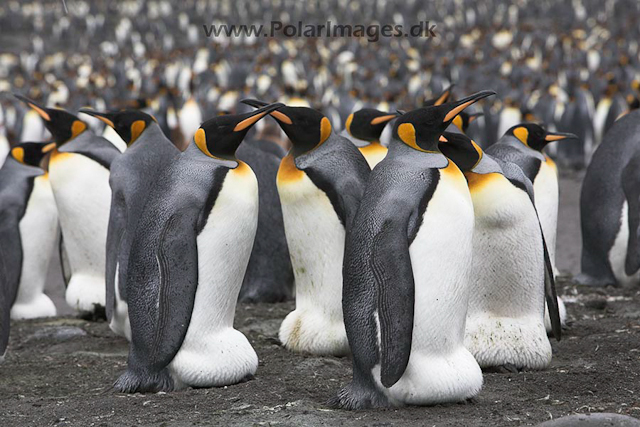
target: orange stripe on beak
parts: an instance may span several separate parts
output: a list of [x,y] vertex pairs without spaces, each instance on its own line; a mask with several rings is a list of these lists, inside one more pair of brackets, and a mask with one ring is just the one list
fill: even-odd
[[262,118],[266,113],[267,112],[263,112],[245,119],[240,122],[235,126],[234,131],[235,132],[241,131],[249,127]]
[[376,125],[382,123],[387,122],[397,117],[397,115],[393,114],[392,115],[388,115],[382,116],[372,119],[370,124],[372,125]]
[[274,111],[270,113],[272,116],[281,122],[290,125],[292,124],[292,120],[287,116],[285,114],[278,111]]
[[473,99],[471,100],[466,102],[456,107],[448,113],[447,114],[442,122],[446,122],[451,120],[467,107],[471,105],[477,101],[477,99]]
[[46,111],[39,107],[31,103],[27,104],[40,115],[44,120],[49,121],[51,120],[49,115]]
[[545,136],[545,141],[550,142],[566,139],[567,137],[568,136],[558,135],[549,134]]

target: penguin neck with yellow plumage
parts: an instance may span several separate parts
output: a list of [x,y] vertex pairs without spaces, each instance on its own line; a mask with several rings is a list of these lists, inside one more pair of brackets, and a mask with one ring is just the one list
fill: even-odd
[[51,134],[57,148],[81,135],[88,130],[87,124],[76,116],[62,109],[54,108],[47,108],[40,105],[29,99],[20,96],[16,96],[22,101],[26,103],[31,108],[38,113],[43,120],[47,129]]

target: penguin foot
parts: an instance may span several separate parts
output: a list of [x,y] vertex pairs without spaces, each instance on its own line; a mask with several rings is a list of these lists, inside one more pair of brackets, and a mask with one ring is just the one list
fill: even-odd
[[388,400],[377,388],[358,386],[352,382],[341,390],[340,390],[336,396],[329,400],[328,404],[331,408],[350,410],[359,410],[373,408],[380,408],[389,406]]
[[514,365],[510,363],[506,363],[498,366],[494,366],[483,368],[483,372],[488,373],[499,373],[503,374],[512,373],[517,373],[521,371]]
[[616,280],[601,280],[584,273],[575,276],[574,281],[579,285],[594,287],[604,287],[609,286],[618,287],[619,285]]
[[126,393],[134,393],[139,392],[143,393],[148,392],[172,391],[174,387],[173,381],[166,369],[156,373],[138,373],[128,370],[122,375],[118,379],[114,384],[114,388],[117,392]]
[[93,304],[93,310],[87,311],[80,311],[77,316],[80,319],[93,322],[106,321],[107,319],[106,313],[106,309],[103,305],[97,304]]

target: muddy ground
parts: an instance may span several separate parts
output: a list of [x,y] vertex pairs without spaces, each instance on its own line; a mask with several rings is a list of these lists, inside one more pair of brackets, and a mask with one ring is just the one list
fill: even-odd
[[[293,307],[292,303],[269,305],[238,305],[236,327],[246,334],[259,355],[260,364],[255,380],[225,388],[189,390],[165,394],[127,395],[114,393],[109,386],[126,368],[127,342],[111,333],[106,323],[90,323],[70,317],[14,322],[7,360],[0,367],[0,426],[67,426],[158,425],[163,426],[218,425],[394,425],[493,426],[530,425],[572,413],[611,412],[640,417],[640,295],[637,289],[591,289],[574,286],[568,275],[560,283],[560,292],[567,302],[569,325],[561,342],[553,342],[554,358],[551,367],[545,371],[514,374],[486,374],[483,391],[472,402],[423,408],[407,408],[350,412],[327,408],[326,401],[351,378],[349,358],[320,357],[292,354],[278,345],[277,332],[280,322]],[[578,201],[581,175],[573,175],[562,178],[558,249],[558,266],[565,274],[578,272],[580,247]],[[71,312],[60,303],[60,288],[51,289],[66,314]]]

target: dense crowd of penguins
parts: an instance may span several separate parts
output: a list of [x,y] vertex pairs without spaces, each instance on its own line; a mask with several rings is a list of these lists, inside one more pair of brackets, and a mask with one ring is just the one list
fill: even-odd
[[482,390],[482,369],[509,371],[545,369],[552,361],[548,332],[559,340],[566,312],[555,290],[555,248],[558,202],[558,167],[588,167],[582,192],[583,253],[580,283],[598,286],[637,283],[640,266],[640,132],[638,52],[637,2],[465,2],[298,2],[273,0],[269,20],[391,20],[409,24],[416,19],[439,22],[436,40],[382,38],[374,45],[360,39],[207,38],[200,32],[202,15],[217,21],[252,23],[266,18],[256,2],[69,2],[69,15],[55,2],[7,3],[0,6],[0,26],[18,32],[30,29],[35,36],[0,57],[1,122],[0,148],[6,151],[0,174],[0,354],[7,351],[10,320],[56,315],[56,307],[44,293],[49,262],[58,250],[65,275],[67,303],[81,313],[106,318],[112,330],[131,342],[127,370],[114,384],[119,392],[145,392],[232,385],[255,375],[259,358],[244,335],[232,327],[237,302],[277,302],[295,297],[296,307],[282,322],[278,338],[289,351],[353,357],[353,381],[335,394],[330,404],[349,409],[409,404],[424,405],[466,400]]

